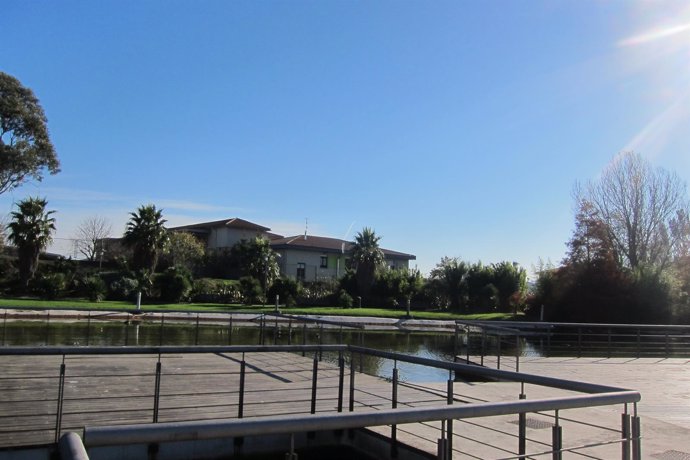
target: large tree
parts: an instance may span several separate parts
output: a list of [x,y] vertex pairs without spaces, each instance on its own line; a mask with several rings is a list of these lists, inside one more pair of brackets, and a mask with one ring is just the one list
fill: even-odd
[[169,243],[166,249],[165,254],[166,258],[171,266],[176,267],[183,267],[190,271],[194,269],[204,256],[205,252],[205,245],[199,239],[189,232],[180,232],[177,231],[169,233]]
[[635,269],[641,266],[652,266],[661,269],[667,265],[674,251],[674,243],[669,226],[678,211],[686,209],[688,205],[685,185],[676,175],[661,168],[655,168],[639,154],[628,152],[620,155],[607,166],[598,180],[589,182],[585,187],[577,187],[576,198],[580,203],[585,201],[591,203],[606,227],[616,253],[620,255],[625,266]]
[[77,248],[82,255],[91,261],[95,261],[98,257],[103,255],[104,251],[104,239],[110,235],[112,226],[105,218],[99,217],[90,217],[83,221],[78,227],[76,236]]
[[368,297],[374,282],[377,268],[383,264],[384,260],[384,256],[379,246],[380,237],[370,227],[365,227],[363,230],[357,233],[352,249],[352,260],[356,271],[356,275],[359,292],[362,297],[366,299]]
[[46,211],[47,201],[41,198],[28,198],[17,203],[18,211],[11,212],[11,222],[7,225],[9,232],[8,236],[9,242],[15,246],[18,252],[19,274],[21,284],[23,288],[27,288],[29,282],[33,277],[37,268],[39,255],[52,241],[52,234],[55,230],[55,219],[51,216],[56,211]]
[[266,239],[262,237],[256,237],[250,240],[242,240],[234,245],[231,249],[231,255],[240,270],[242,276],[249,276],[254,278],[259,281],[264,292],[268,290],[274,281],[279,275],[279,268],[277,260],[277,255],[270,246],[270,242]]
[[0,194],[20,185],[30,178],[41,181],[45,168],[52,174],[59,172],[59,163],[47,129],[47,119],[41,106],[31,89],[25,87],[15,78],[0,71]]
[[467,308],[468,285],[467,279],[470,273],[471,266],[467,263],[458,258],[443,257],[430,274],[431,279],[439,289],[443,299],[454,310],[463,310]]
[[123,236],[123,243],[133,249],[132,265],[132,269],[137,270],[144,270],[153,273],[156,267],[159,255],[166,245],[168,241],[168,235],[164,225],[166,221],[162,216],[162,210],[157,209],[154,205],[145,205],[138,208],[136,212],[130,213],[130,218]]

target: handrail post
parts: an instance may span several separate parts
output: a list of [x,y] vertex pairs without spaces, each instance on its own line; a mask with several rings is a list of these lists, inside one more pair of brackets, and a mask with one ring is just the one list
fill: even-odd
[[[446,460],[452,460],[453,452],[452,448],[453,440],[453,419],[447,419],[447,451]],[[454,402],[454,382],[451,375],[447,382],[447,404],[451,406]]]
[[459,349],[458,344],[459,332],[459,328],[457,323],[455,323],[454,329],[453,348],[454,352],[453,355],[454,357],[458,355],[458,351]]
[[[523,412],[519,413],[518,425],[519,423],[518,438],[518,454],[522,456],[526,454],[526,413]],[[524,382],[521,382],[521,392],[519,395],[519,399],[522,400],[526,399],[526,395],[524,392]]]
[[465,325],[466,335],[466,363],[469,364],[470,362],[470,329],[469,325]]
[[632,460],[642,460],[641,451],[641,432],[640,419],[637,413],[637,405],[635,402],[633,415],[631,420],[632,422],[631,426],[632,430]]
[[50,311],[48,311],[47,314],[46,322],[45,341],[45,346],[47,346],[49,345],[50,325]]
[[231,313],[229,316],[228,335],[228,345],[232,345],[232,339],[233,321],[233,317]]
[[343,403],[344,379],[344,366],[345,364],[342,350],[340,351],[338,361],[339,370],[338,389],[338,400],[337,411],[342,413]]
[[579,359],[582,355],[582,332],[580,327],[578,327],[578,356],[577,356]]
[[63,354],[62,358],[63,358],[62,362],[60,366],[60,372],[58,386],[58,392],[56,414],[55,437],[56,444],[59,440],[61,431],[61,424],[63,411],[64,393],[65,369],[65,355]]
[[481,351],[481,355],[480,364],[482,367],[484,364],[485,347],[486,337],[486,329],[483,325],[482,327]]
[[288,345],[292,345],[292,318],[290,318],[288,325]]
[[199,333],[199,313],[197,313],[196,316],[195,336],[195,345],[198,345]]
[[630,460],[631,436],[631,417],[627,409],[627,404],[625,404],[625,409],[623,414],[621,414],[621,436],[623,440],[621,444],[622,452],[622,460]]
[[163,340],[164,323],[165,313],[162,313],[161,315],[161,319],[159,335],[159,346],[162,346]]
[[611,357],[612,347],[612,343],[611,328],[608,328],[608,335],[607,354],[607,358],[609,358]]
[[562,428],[559,423],[558,409],[555,412],[555,424],[552,428],[552,460],[562,460]]
[[242,359],[240,363],[240,381],[239,386],[238,409],[238,418],[243,418],[244,399],[245,387],[246,365],[245,357],[243,352]]
[[498,345],[497,352],[497,369],[500,370],[501,356],[501,347],[502,337],[500,333],[498,333],[497,336],[497,343],[498,341],[497,347]]
[[2,346],[5,346],[6,344],[6,332],[7,314],[8,316],[7,310],[5,310],[3,324],[3,337]]
[[[307,341],[307,326],[306,321],[303,325],[302,344],[302,345],[306,345]],[[303,357],[306,356],[305,351],[302,351],[302,355]]]
[[520,365],[521,345],[521,339],[520,334],[516,335],[516,372],[520,372]]
[[354,403],[355,381],[355,367],[354,356],[352,352],[350,354],[350,368],[349,391],[349,411],[352,412],[354,411]]
[[[398,385],[399,371],[397,367],[397,361],[394,365],[392,376],[392,408],[397,409]],[[397,455],[397,425],[392,423],[391,428],[391,457],[396,459]]]
[[86,346],[89,346],[90,342],[90,329],[91,315],[91,311],[89,311],[87,321],[87,325],[86,342]]
[[161,372],[161,366],[160,355],[159,353],[157,364],[156,362],[155,381],[154,397],[153,418],[153,423],[157,423],[158,419],[160,403],[160,394]]
[[[320,347],[323,343],[323,323],[320,324],[319,337],[319,341],[318,343]],[[322,348],[319,348],[319,361],[323,360],[322,359]]]
[[316,409],[317,386],[318,372],[318,353],[314,353],[313,366],[312,378],[311,399],[311,406],[310,413],[315,415]]

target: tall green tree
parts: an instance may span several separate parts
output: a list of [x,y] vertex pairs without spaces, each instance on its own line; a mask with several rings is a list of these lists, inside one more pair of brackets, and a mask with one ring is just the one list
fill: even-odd
[[525,269],[521,267],[515,262],[512,263],[504,261],[493,265],[493,269],[494,279],[492,284],[496,287],[499,307],[502,311],[507,312],[513,309],[513,313],[517,314],[517,308],[526,290],[526,284],[527,274]]
[[384,260],[384,256],[379,246],[380,237],[370,227],[365,227],[363,230],[357,233],[352,249],[352,261],[356,271],[356,275],[359,292],[362,297],[366,299],[368,298],[375,279],[377,268],[383,264]]
[[231,249],[231,256],[239,266],[242,275],[252,277],[259,281],[264,292],[268,290],[279,275],[279,268],[277,260],[277,255],[270,246],[270,242],[266,239],[261,237],[256,237],[250,240],[242,240],[234,245]]
[[162,215],[162,210],[157,209],[154,205],[142,205],[136,212],[130,213],[130,217],[123,238],[123,243],[133,250],[132,263],[132,269],[137,270],[143,270],[153,273],[156,267],[159,255],[166,246],[168,241],[168,235],[164,225],[166,221]]
[[189,232],[176,232],[169,232],[169,243],[165,251],[165,255],[171,266],[176,266],[183,267],[190,271],[194,269],[202,259],[205,253],[205,245],[199,239]]
[[31,89],[25,87],[13,76],[0,72],[0,194],[20,185],[30,178],[41,181],[45,168],[52,174],[59,172],[59,162],[53,145],[49,137],[47,126],[47,119],[41,106]]
[[27,288],[36,271],[40,252],[46,249],[52,240],[52,235],[55,230],[55,219],[51,216],[56,211],[46,211],[47,201],[43,198],[28,198],[17,203],[18,210],[11,213],[11,222],[7,225],[9,232],[8,238],[10,243],[16,247],[18,252],[19,276],[22,287]]
[[468,289],[467,278],[470,272],[470,265],[458,258],[443,257],[442,259],[430,273],[430,277],[433,283],[440,291],[441,296],[449,307],[454,310],[466,310]]

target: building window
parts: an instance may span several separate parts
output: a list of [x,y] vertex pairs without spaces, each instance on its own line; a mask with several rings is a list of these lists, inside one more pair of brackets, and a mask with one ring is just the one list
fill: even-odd
[[328,266],[328,257],[324,255],[320,257],[320,268],[327,268]]
[[296,276],[298,280],[303,281],[305,280],[306,276],[306,264],[304,263],[297,263],[297,271]]

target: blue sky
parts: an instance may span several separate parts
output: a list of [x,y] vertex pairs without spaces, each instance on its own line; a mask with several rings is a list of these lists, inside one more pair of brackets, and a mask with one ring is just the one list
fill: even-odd
[[103,216],[113,223],[113,235],[122,234],[129,212],[145,202],[159,205],[172,226],[236,216],[265,225],[284,235],[301,234],[308,218],[309,233],[343,238],[368,225],[381,235],[383,247],[416,254],[418,268],[427,273],[444,255],[482,262],[517,261],[528,269],[540,259],[561,260],[573,226],[572,189],[575,182],[593,179],[618,152],[632,149],[687,180],[690,176],[690,3],[679,1],[335,1],[3,1],[0,68],[32,88],[43,104],[63,171],[0,196],[0,215],[11,212],[12,203],[27,196],[45,196],[56,213],[58,232],[53,249],[69,253],[77,225],[88,217]]

